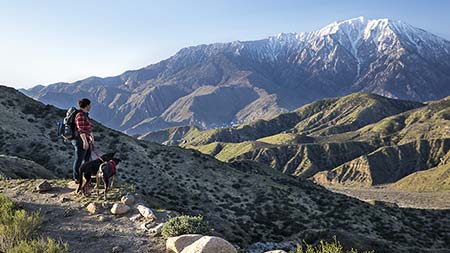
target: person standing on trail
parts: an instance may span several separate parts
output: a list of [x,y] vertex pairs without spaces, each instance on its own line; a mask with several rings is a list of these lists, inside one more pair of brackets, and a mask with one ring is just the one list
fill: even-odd
[[89,112],[91,108],[91,102],[88,98],[84,98],[78,101],[79,111],[76,115],[74,120],[75,128],[75,138],[71,142],[74,147],[75,151],[75,159],[73,165],[73,178],[76,183],[79,184],[79,169],[83,162],[87,162],[91,160],[91,155],[92,147],[90,146],[94,144],[94,138],[92,132],[92,125],[91,121],[89,117]]

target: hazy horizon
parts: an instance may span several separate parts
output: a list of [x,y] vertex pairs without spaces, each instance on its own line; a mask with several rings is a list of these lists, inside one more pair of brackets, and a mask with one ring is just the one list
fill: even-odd
[[450,23],[450,17],[445,13],[450,7],[450,3],[443,1],[348,1],[273,1],[241,2],[236,1],[201,2],[187,3],[179,1],[166,2],[152,1],[116,2],[111,4],[107,1],[64,3],[53,1],[10,3],[0,1],[0,32],[3,46],[0,50],[3,62],[0,68],[0,84],[18,88],[29,88],[39,84],[46,85],[57,82],[72,82],[92,76],[106,77],[118,75],[127,70],[137,69],[156,63],[169,57],[184,47],[221,42],[255,40],[285,32],[308,32],[316,30],[332,22],[363,16],[370,19],[387,18],[403,21],[449,40],[450,32],[447,28]]

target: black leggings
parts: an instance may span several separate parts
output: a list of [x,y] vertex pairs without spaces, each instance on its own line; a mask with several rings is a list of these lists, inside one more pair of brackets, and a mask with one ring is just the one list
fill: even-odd
[[83,150],[83,143],[82,138],[78,136],[73,140],[71,142],[74,147],[75,151],[75,157],[73,165],[73,179],[77,181],[79,180],[79,169],[82,164],[82,161],[87,162],[91,160],[91,146],[90,144],[87,150]]

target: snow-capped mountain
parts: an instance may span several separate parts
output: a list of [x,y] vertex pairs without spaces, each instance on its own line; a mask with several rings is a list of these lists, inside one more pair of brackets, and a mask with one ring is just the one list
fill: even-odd
[[47,86],[37,86],[23,92],[42,101],[64,108],[71,106],[79,97],[88,97],[96,102],[92,115],[108,126],[133,134],[143,133],[173,126],[195,124],[204,127],[217,127],[262,118],[267,118],[322,98],[341,96],[354,92],[365,91],[395,98],[423,101],[439,99],[450,95],[450,42],[430,33],[400,21],[360,17],[330,24],[317,31],[305,33],[284,33],[255,41],[239,41],[196,46],[184,48],[170,58],[138,70],[128,71],[118,76],[105,78],[92,77],[73,83],[58,83]]

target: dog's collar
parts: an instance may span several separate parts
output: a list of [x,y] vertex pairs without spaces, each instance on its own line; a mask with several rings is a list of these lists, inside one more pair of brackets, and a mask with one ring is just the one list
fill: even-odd
[[115,175],[116,168],[116,164],[114,160],[110,160],[109,162],[111,165],[113,175],[114,173]]

